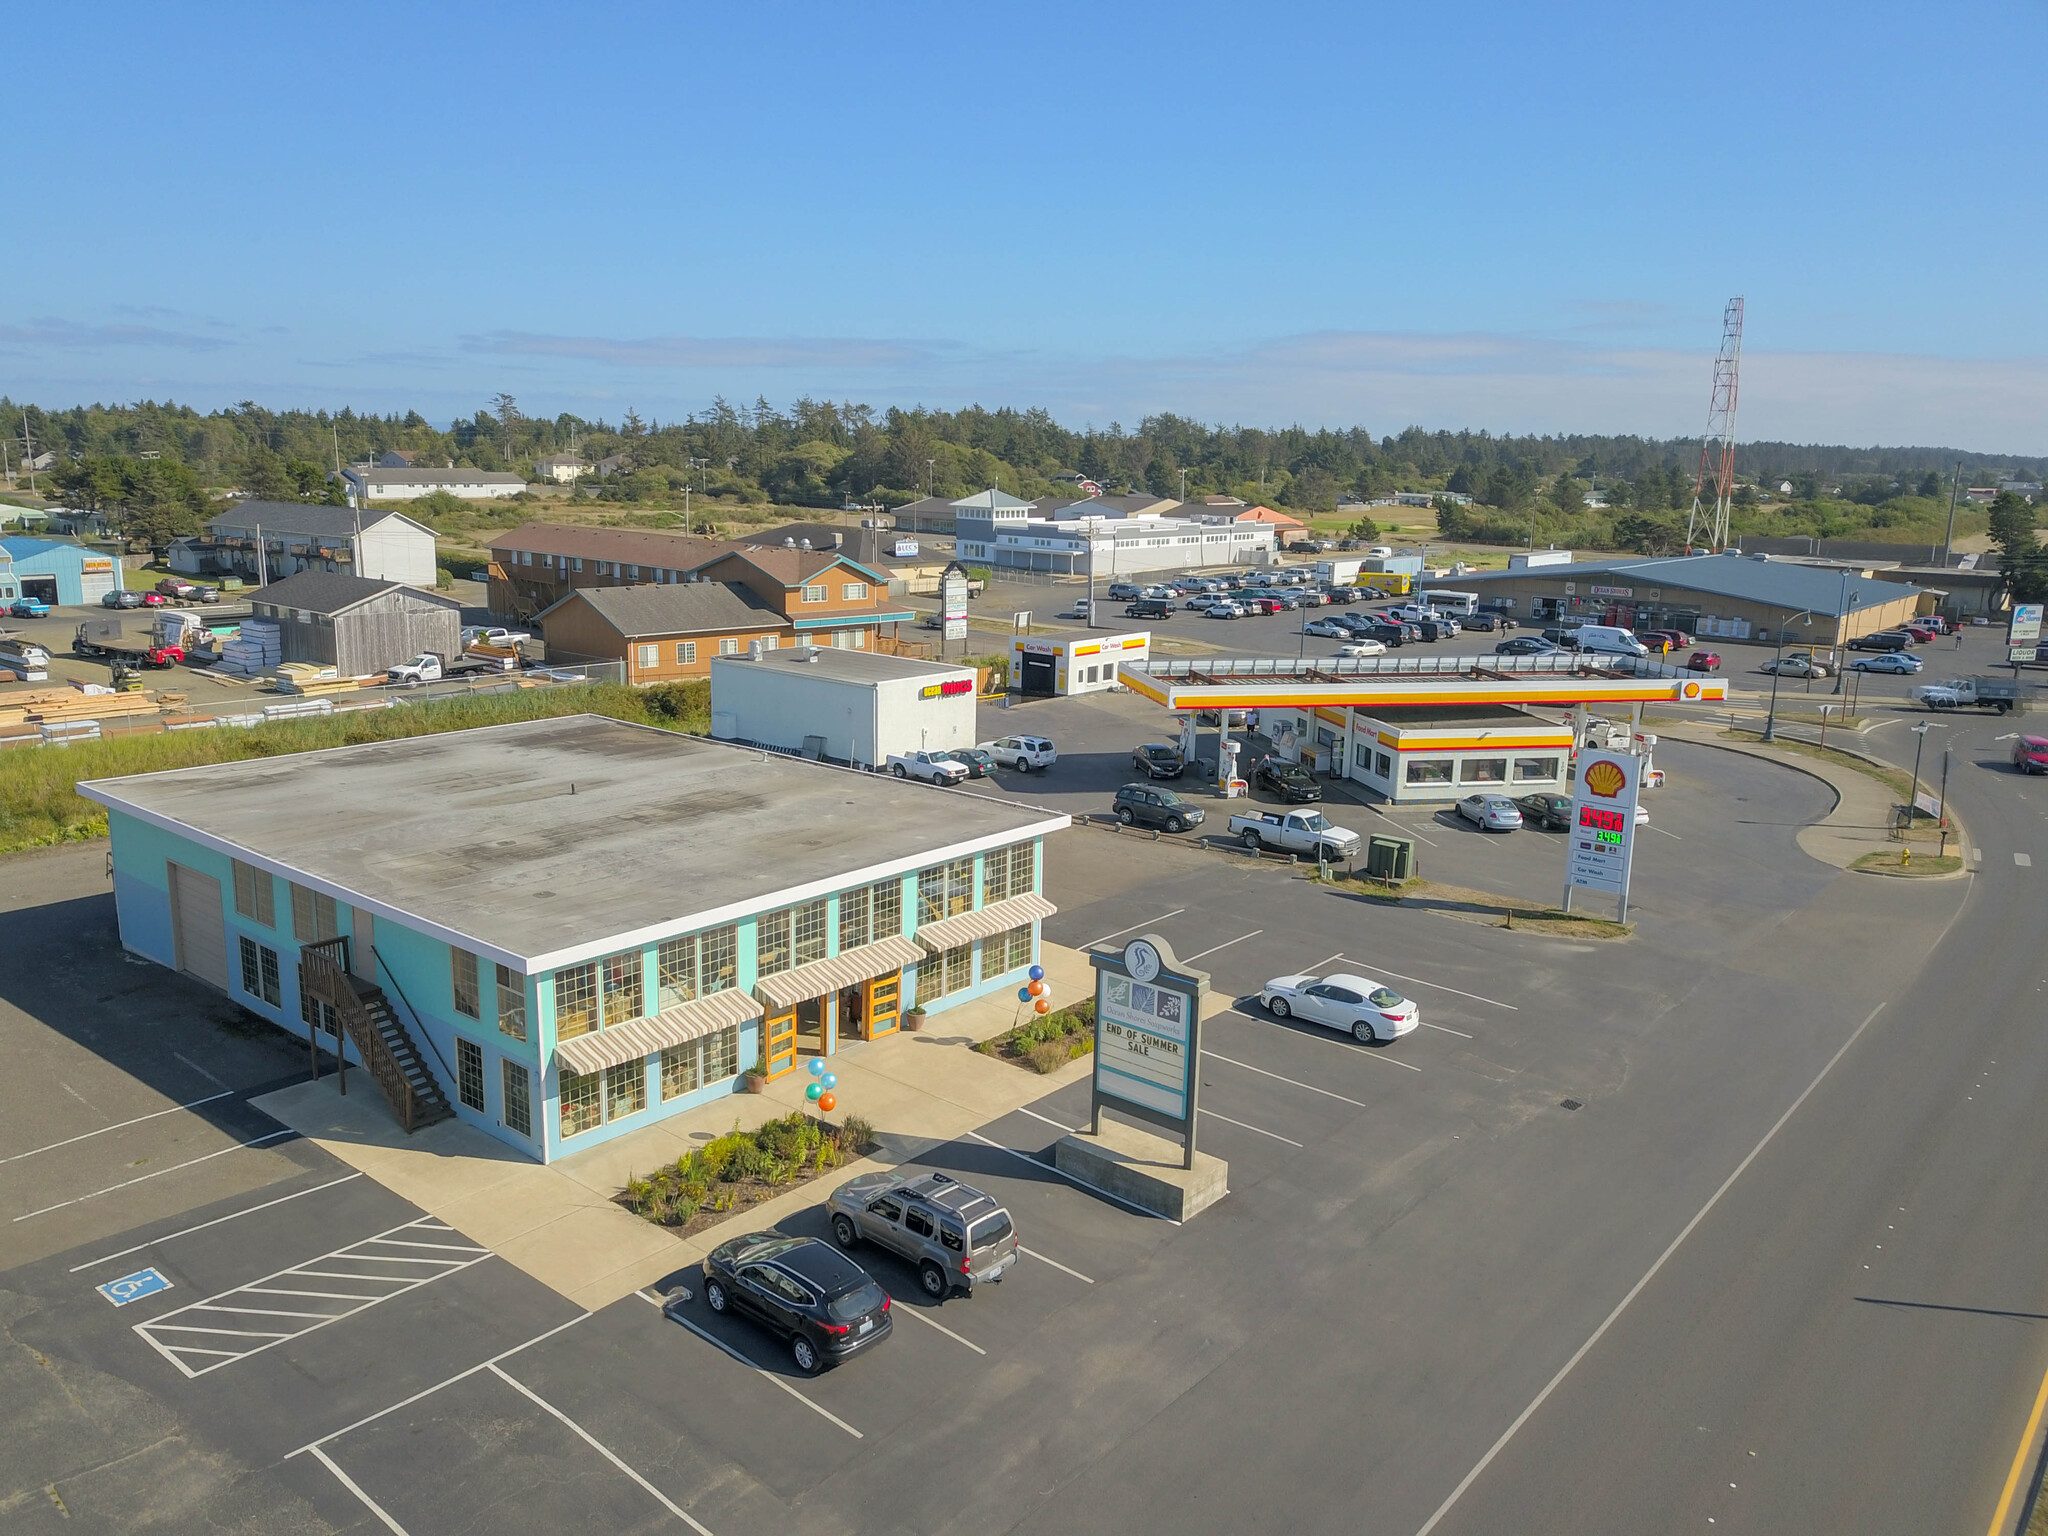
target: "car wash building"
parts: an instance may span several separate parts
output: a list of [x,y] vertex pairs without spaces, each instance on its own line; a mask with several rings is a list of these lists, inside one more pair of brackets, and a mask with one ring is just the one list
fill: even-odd
[[120,936],[127,951],[181,972],[290,1033],[343,1051],[351,1077],[363,1068],[407,1130],[453,1115],[539,1161],[561,1157],[735,1091],[750,1068],[781,1076],[805,1058],[892,1033],[913,1005],[933,1013],[1017,984],[1038,955],[1043,837],[1068,825],[1067,816],[988,796],[896,781],[599,717],[577,715],[84,783],[79,791],[108,809]]
[[1118,685],[1119,666],[1142,666],[1149,657],[1149,631],[1118,634],[1084,633],[1066,637],[1015,637],[1012,643],[1011,684],[1024,694],[1042,696],[1079,694],[1104,691]]

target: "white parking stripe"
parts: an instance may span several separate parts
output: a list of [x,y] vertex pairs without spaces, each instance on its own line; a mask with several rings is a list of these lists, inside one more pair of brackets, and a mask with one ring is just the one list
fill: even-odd
[[1444,1026],[1428,1023],[1427,1021],[1417,1020],[1419,1027],[1449,1034],[1469,1040],[1474,1039],[1473,1035]]
[[[1519,1011],[1518,1006],[1419,978],[1389,971],[1374,965],[1374,970],[1380,974],[1443,991],[1512,1011]],[[1368,964],[1364,960],[1353,963]]]
[[856,1439],[864,1439],[862,1433],[776,1375],[762,1368],[747,1356],[689,1320],[668,1308],[663,1301],[641,1290],[634,1293],[655,1306],[665,1318],[684,1327],[766,1381],[774,1385]]
[[1191,962],[1251,938],[1259,936],[1265,931],[1261,929],[1252,931],[1217,945],[1191,956],[1183,957],[1185,961]]
[[1212,1110],[1202,1108],[1197,1111],[1202,1116],[1217,1120],[1285,1143],[1300,1149],[1304,1144],[1281,1135],[1220,1114]]
[[325,1466],[345,1488],[349,1491],[396,1536],[409,1536],[408,1532],[323,1451],[317,1445],[308,1448],[311,1454]]
[[702,1536],[713,1536],[708,1529],[677,1505],[636,1470],[565,1413],[525,1385],[512,1377],[495,1363],[487,1367],[493,1374],[554,1417],[609,1461],[667,1509],[672,1514]]
[[226,1089],[230,1086],[219,1078],[180,1053],[173,1051],[172,1056],[196,1074],[222,1088]]
[[891,1296],[891,1312],[899,1316],[908,1316],[924,1323],[983,1356],[988,1353],[985,1349],[951,1330],[912,1307]]
[[[1305,1030],[1282,1029],[1274,1020],[1246,1012],[1242,1009],[1232,1008],[1228,1012],[1279,1031],[1292,1037],[1314,1042],[1318,1041],[1318,1035]],[[1375,1050],[1366,1050],[1363,1054],[1373,1061],[1420,1073],[1420,1067],[1393,1057],[1384,1055]],[[1332,1032],[1318,1042],[1336,1045],[1340,1037]],[[1340,1038],[1348,1041],[1351,1037],[1347,1033]],[[1250,1070],[1259,1071],[1264,1069],[1248,1068]],[[1283,1077],[1283,1081],[1295,1081]],[[1218,1057],[1224,1061],[1231,1058]],[[1205,1054],[1216,1054],[1205,1050]],[[1237,1065],[1249,1064],[1232,1062]]]
[[1065,1125],[1026,1107],[1020,1106],[1018,1111],[1068,1134],[1077,1134],[1077,1128]]
[[1671,833],[1661,827],[1651,824],[1646,823],[1647,829],[1665,836],[1674,840],[1684,840],[1676,834]]
[[2031,867],[2032,862],[2030,854],[2022,852],[2014,852],[2013,859],[2016,866],[2021,867]]
[[1111,939],[1148,927],[1184,913],[1187,909],[1181,907],[1160,916],[1102,936],[1087,942],[1080,947],[1084,950],[1090,949]]
[[1019,1244],[1019,1251],[1035,1259],[1063,1272],[1076,1279],[1091,1285],[1095,1283],[1093,1279],[1068,1266],[1050,1258],[1043,1254]]
[[0,1157],[0,1165],[81,1142],[103,1134],[233,1096],[231,1090],[153,1112],[42,1146]]
[[1291,1085],[1365,1109],[1372,1107],[1341,1094],[1271,1072],[1204,1049],[1203,1055]]
[[295,1131],[287,1128],[177,1164],[62,1202],[12,1218],[14,1223],[79,1204],[101,1196],[247,1148],[259,1146],[282,1137],[297,1135]]
[[68,1272],[74,1274],[93,1267],[127,1257],[148,1248],[312,1194],[364,1177],[362,1173],[356,1172],[319,1185],[233,1212],[99,1258],[71,1268]]

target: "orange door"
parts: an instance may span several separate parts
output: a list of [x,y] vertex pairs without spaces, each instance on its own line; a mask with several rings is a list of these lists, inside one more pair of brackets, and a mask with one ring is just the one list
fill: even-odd
[[865,985],[865,1001],[862,1037],[869,1040],[895,1031],[899,1028],[901,975],[900,970],[870,980]]
[[796,1017],[794,1008],[782,1013],[764,1018],[763,1024],[767,1073],[771,1079],[793,1069],[796,1057]]

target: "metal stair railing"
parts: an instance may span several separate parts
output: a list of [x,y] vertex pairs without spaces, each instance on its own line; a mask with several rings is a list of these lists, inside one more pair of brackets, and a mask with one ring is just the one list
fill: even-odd
[[360,1059],[398,1116],[408,1135],[426,1121],[425,1111],[429,1110],[389,1046],[356,989],[349,962],[348,936],[302,945],[299,971],[302,994],[328,1004],[357,1048]]

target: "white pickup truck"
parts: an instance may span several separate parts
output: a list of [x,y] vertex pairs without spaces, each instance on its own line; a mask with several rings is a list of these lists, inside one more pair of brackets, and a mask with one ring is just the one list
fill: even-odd
[[970,775],[967,766],[940,753],[921,751],[913,753],[888,755],[885,765],[890,773],[899,779],[912,778],[943,786],[958,785]]
[[1994,710],[2003,715],[2019,704],[2019,687],[2014,681],[1988,678],[1957,678],[1914,686],[1908,690],[1908,696],[1934,710],[1974,707]]
[[529,632],[494,626],[465,627],[461,632],[461,639],[465,648],[480,644],[501,647],[516,647],[533,639]]
[[1363,843],[1358,833],[1332,824],[1319,811],[1304,809],[1284,812],[1253,812],[1231,816],[1228,827],[1248,849],[1270,848],[1312,857],[1321,849],[1326,862],[1344,862],[1355,856]]

